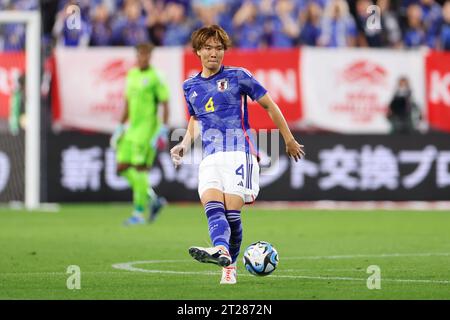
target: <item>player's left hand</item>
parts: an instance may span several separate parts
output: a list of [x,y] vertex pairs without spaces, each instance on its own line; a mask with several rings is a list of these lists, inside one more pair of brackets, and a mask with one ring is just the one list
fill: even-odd
[[286,143],[286,152],[290,158],[291,157],[294,158],[294,159],[296,162],[306,155],[304,149],[303,151],[304,145],[301,145],[293,138]]

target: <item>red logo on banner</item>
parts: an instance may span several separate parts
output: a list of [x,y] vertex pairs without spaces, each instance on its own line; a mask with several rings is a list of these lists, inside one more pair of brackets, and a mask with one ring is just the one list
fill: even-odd
[[428,118],[430,126],[439,130],[450,132],[450,53],[438,52],[432,52],[426,56],[426,91],[428,110]]
[[384,114],[386,111],[386,107],[380,103],[379,86],[383,87],[387,86],[388,74],[387,70],[381,65],[365,59],[363,60],[357,60],[345,66],[343,70],[339,72],[336,78],[336,86],[341,87],[344,99],[335,101],[331,107],[331,111],[343,114],[349,114],[353,122],[362,123],[368,123],[374,120],[380,113]]
[[24,73],[25,67],[25,54],[22,52],[15,52],[13,53],[0,53],[0,118],[8,118],[10,105],[10,96],[11,92],[14,87],[16,79],[18,79],[20,74]]
[[[250,51],[231,50],[226,52],[223,65],[241,67],[248,69],[259,82],[266,88],[273,99],[278,105],[283,113],[288,123],[294,123],[302,119],[302,114],[300,84],[299,59],[300,52],[297,48],[290,50]],[[257,129],[269,129],[276,128],[266,111],[255,101],[248,99],[249,121],[252,128]],[[201,64],[199,58],[195,56],[192,52],[186,51],[184,57],[184,77],[187,78],[201,71]]]
[[381,66],[377,64],[371,62],[367,60],[361,60],[353,63],[347,67],[342,73],[342,78],[346,81],[350,83],[365,83],[373,85],[383,85],[387,78],[387,71]]
[[97,74],[99,82],[103,83],[106,81],[114,81],[118,80],[123,82],[128,72],[135,64],[130,62],[123,59],[114,59],[116,60],[107,61],[107,63],[101,67]]

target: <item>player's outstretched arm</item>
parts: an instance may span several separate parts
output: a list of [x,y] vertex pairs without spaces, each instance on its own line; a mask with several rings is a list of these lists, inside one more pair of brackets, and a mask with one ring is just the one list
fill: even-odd
[[187,150],[189,150],[194,140],[198,137],[199,133],[197,121],[195,117],[191,115],[188,125],[186,133],[182,141],[171,149],[170,152],[172,160],[175,166],[176,167],[181,164],[181,160]]
[[305,156],[304,145],[300,145],[295,139],[291,132],[283,115],[277,104],[274,102],[267,92],[263,97],[258,100],[258,102],[268,113],[270,117],[274,123],[280,131],[283,138],[285,142],[286,147],[286,151],[289,157],[293,157],[296,162],[302,157]]

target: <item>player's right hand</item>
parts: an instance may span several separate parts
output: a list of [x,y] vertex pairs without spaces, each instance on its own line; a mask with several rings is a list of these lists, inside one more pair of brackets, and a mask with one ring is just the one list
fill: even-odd
[[117,148],[117,144],[119,140],[122,136],[125,130],[126,129],[124,124],[120,124],[115,130],[113,134],[110,139],[110,144],[111,148],[115,149]]
[[173,163],[174,163],[176,169],[182,162],[182,157],[183,157],[185,153],[187,148],[182,144],[177,144],[177,145],[173,147],[170,151],[171,158]]

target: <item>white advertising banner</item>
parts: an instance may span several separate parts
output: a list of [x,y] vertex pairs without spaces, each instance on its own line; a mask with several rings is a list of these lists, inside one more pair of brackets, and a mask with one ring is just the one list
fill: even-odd
[[[108,48],[71,49],[67,48],[57,48],[56,53],[56,69],[58,73],[58,80],[60,103],[59,109],[60,115],[57,123],[63,127],[82,129],[98,132],[111,133],[117,125],[123,113],[124,101],[125,78],[129,69],[135,65],[135,52],[133,48]],[[186,122],[184,110],[184,101],[182,93],[182,72],[183,50],[176,48],[157,48],[153,51],[151,64],[157,68],[169,85],[171,94],[169,125],[173,127],[184,127]]]
[[412,90],[413,98],[421,110],[425,110],[424,67],[423,53],[419,51],[407,51],[363,49],[345,49],[303,48],[301,56],[301,78],[303,98],[303,108],[305,124],[322,129],[342,133],[387,133],[390,129],[386,114],[400,76],[406,76],[409,80]]

